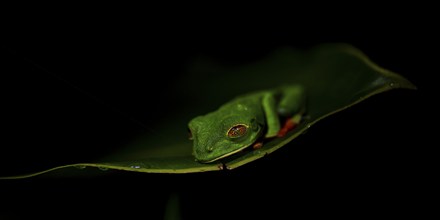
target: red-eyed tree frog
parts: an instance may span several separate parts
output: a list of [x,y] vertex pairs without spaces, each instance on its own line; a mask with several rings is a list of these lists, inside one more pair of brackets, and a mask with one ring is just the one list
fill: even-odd
[[[271,90],[260,91],[237,97],[229,102],[219,107],[217,110],[202,116],[196,117],[190,121],[188,125],[191,139],[193,140],[193,154],[197,162],[208,163],[227,157],[243,150],[251,146],[258,148],[262,147],[264,140],[271,138],[282,137],[300,123],[302,116],[305,111],[305,92],[303,87],[299,85],[292,85],[288,86],[284,86]],[[281,126],[283,118],[287,121]]]

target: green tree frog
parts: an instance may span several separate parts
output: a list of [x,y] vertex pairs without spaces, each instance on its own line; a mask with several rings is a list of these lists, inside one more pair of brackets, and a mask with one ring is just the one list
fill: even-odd
[[[193,140],[193,154],[198,162],[205,163],[209,163],[227,157],[243,150],[251,146],[258,148],[262,147],[262,142],[267,139],[277,137],[281,137],[294,128],[300,121],[305,109],[305,95],[304,88],[299,85],[289,85],[280,87],[275,89],[255,92],[240,96],[221,106],[216,110],[205,115],[196,117],[191,120],[188,125],[190,134],[190,139]],[[283,118],[287,121],[281,126]]]

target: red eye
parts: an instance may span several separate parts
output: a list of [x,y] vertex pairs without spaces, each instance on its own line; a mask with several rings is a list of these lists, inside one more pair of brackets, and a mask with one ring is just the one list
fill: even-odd
[[236,138],[241,137],[245,135],[247,131],[247,126],[243,125],[236,125],[234,126],[228,130],[227,134],[229,138]]

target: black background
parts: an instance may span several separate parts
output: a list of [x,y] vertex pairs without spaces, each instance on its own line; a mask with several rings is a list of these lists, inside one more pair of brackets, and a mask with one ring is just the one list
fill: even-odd
[[[36,216],[59,218],[74,216],[161,218],[169,195],[175,193],[180,194],[181,210],[184,219],[259,217],[277,218],[303,215],[346,216],[417,214],[419,195],[424,194],[421,184],[424,180],[426,146],[422,122],[426,120],[425,78],[429,76],[427,67],[433,60],[427,52],[433,47],[431,28],[427,22],[402,15],[371,18],[373,11],[367,19],[361,20],[359,15],[347,15],[335,20],[326,15],[311,22],[311,16],[270,21],[249,19],[240,22],[232,21],[200,22],[201,18],[191,21],[176,19],[140,19],[136,17],[117,18],[71,19],[26,20],[5,33],[8,39],[2,42],[3,106],[3,127],[7,129],[2,147],[2,173],[25,170],[27,162],[40,158],[37,169],[68,161],[91,160],[114,144],[123,142],[144,130],[137,122],[148,124],[176,110],[166,108],[167,97],[173,97],[172,86],[184,76],[187,62],[196,56],[205,55],[229,64],[241,64],[260,58],[274,49],[285,46],[306,49],[317,44],[340,42],[349,43],[360,49],[379,65],[405,76],[418,87],[417,91],[395,90],[378,95],[320,122],[290,145],[265,158],[231,171],[179,175],[114,172],[102,176],[75,178],[34,178],[12,181],[2,181],[1,211],[5,217]],[[66,139],[74,146],[83,146],[79,151],[66,152],[56,144]],[[108,140],[109,134],[118,138]],[[44,150],[38,147],[41,143],[45,144]]]

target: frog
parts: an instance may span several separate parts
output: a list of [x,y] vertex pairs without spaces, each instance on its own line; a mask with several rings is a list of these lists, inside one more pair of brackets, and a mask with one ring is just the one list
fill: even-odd
[[189,139],[193,141],[192,153],[196,161],[202,163],[211,163],[231,156],[246,149],[256,150],[263,147],[265,141],[275,138],[281,138],[300,124],[305,112],[306,97],[304,86],[296,84],[291,85],[286,85],[271,89],[251,92],[234,98],[228,102],[222,105],[216,110],[203,115],[197,116],[191,119],[188,124],[188,128],[190,136]]

